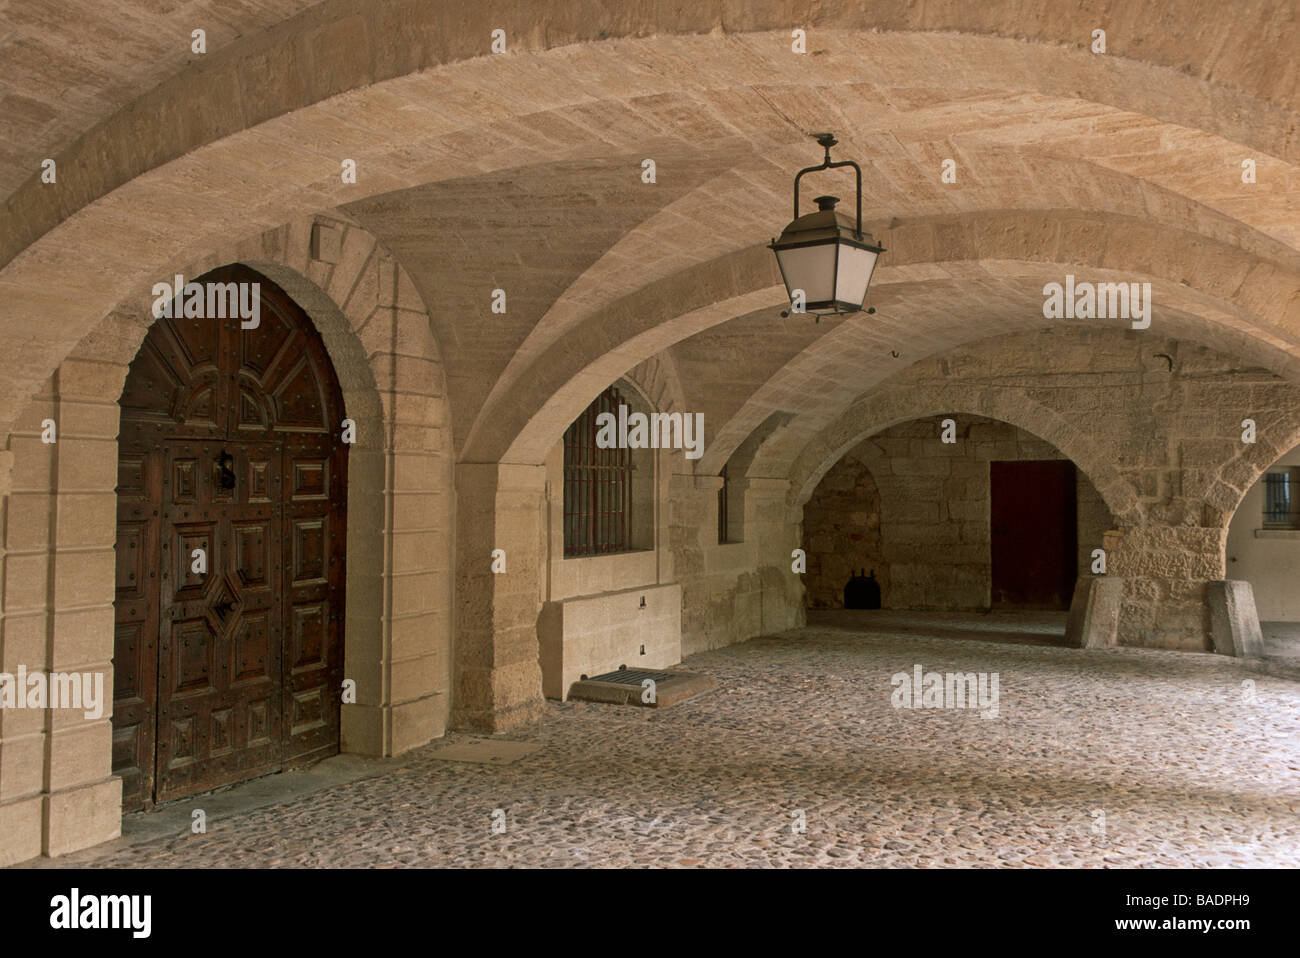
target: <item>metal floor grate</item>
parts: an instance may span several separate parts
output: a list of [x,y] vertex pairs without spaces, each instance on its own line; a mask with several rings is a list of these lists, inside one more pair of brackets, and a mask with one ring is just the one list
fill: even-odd
[[658,684],[677,677],[677,674],[662,671],[650,670],[638,670],[624,669],[600,675],[591,676],[586,680],[590,681],[639,686],[644,679],[652,679]]

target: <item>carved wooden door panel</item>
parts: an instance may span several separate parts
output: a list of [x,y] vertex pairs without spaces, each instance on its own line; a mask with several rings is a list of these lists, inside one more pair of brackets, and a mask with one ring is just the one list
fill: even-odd
[[279,506],[275,482],[280,470],[281,449],[275,443],[226,443],[168,442],[163,479],[161,622],[159,641],[157,771],[156,800],[161,802],[280,769],[282,760],[280,635]]
[[286,761],[306,761],[338,751],[342,670],[343,629],[342,606],[345,539],[343,500],[345,465],[330,437],[296,437],[286,445],[285,496],[282,540],[285,544],[285,719],[287,731]]
[[159,542],[162,464],[162,454],[146,443],[123,436],[119,448],[116,565],[113,729],[113,771],[122,778],[124,810],[136,809],[152,798],[154,779],[154,744],[156,713],[156,683],[158,622]]

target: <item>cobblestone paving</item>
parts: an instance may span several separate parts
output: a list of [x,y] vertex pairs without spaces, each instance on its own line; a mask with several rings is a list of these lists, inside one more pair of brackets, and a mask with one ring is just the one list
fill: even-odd
[[[389,775],[333,787],[286,804],[209,822],[209,832],[117,850],[85,863],[96,867],[159,866],[670,866],[1300,866],[1300,682],[1250,671],[1242,662],[1211,655],[1120,649],[1084,651],[1034,643],[1054,640],[1032,617],[860,616],[820,619],[808,628],[690,657],[684,668],[714,674],[719,689],[663,710],[552,702],[540,723],[503,737],[545,745],[509,766],[440,762],[434,750],[459,734],[412,753]],[[999,673],[999,715],[988,720],[972,709],[895,710],[890,677],[919,663],[926,670]],[[492,809],[506,811],[506,833],[492,833]],[[793,830],[801,809],[807,832]],[[1007,642],[978,641],[997,632]],[[854,622],[876,631],[846,631]]]

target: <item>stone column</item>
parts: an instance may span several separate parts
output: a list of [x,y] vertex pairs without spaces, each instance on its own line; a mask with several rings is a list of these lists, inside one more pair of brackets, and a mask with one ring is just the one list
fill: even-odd
[[[0,539],[0,569],[4,569],[0,597],[0,672],[15,675],[21,663],[29,669],[44,669],[47,626],[43,590],[48,573],[49,519],[53,505],[48,449],[30,429],[41,417],[19,419],[8,450],[0,454],[0,517],[5,533]],[[43,851],[45,715],[27,710],[0,709],[0,867],[35,857]],[[38,395],[33,404],[54,408],[51,395]]]
[[[491,733],[528,723],[539,717],[543,706],[538,631],[547,544],[545,466],[467,463],[456,466],[457,511],[456,632],[456,698],[452,720],[456,727]],[[504,550],[505,573],[492,572],[493,551]]]
[[1208,583],[1207,592],[1211,624],[1211,638],[1214,651],[1238,657],[1260,657],[1264,655],[1264,644],[1251,584],[1241,580],[1221,580]]
[[[0,821],[6,824],[0,844],[0,860],[16,861],[40,852],[58,856],[120,835],[121,780],[111,775],[116,504],[113,490],[116,484],[118,412],[116,402],[102,400],[106,384],[121,378],[117,364],[68,359],[21,416],[9,441],[14,465],[5,511],[5,532],[2,672],[76,673],[100,677],[98,715],[86,716],[93,709],[16,709],[0,717]],[[41,441],[48,421],[54,422],[54,443]]]
[[800,525],[792,521],[788,504],[790,480],[755,477],[747,480],[745,494],[747,526],[755,540],[762,594],[761,632],[765,634],[797,627],[806,623],[804,600],[805,589],[801,576],[792,570],[792,551],[802,546]]
[[1120,644],[1191,651],[1213,651],[1213,643],[1208,588],[1211,582],[1223,579],[1223,553],[1226,531],[1220,528],[1152,523],[1125,529],[1115,548],[1108,553],[1108,572],[1124,578],[1124,592],[1119,616],[1118,635]]
[[722,488],[723,480],[720,476],[696,476],[684,473],[676,473],[671,476],[668,500],[670,510],[668,543],[673,556],[673,570],[682,590],[681,630],[683,656],[711,646],[708,641],[711,590],[706,574],[705,560],[701,539],[711,522],[716,530],[716,507],[718,491]]

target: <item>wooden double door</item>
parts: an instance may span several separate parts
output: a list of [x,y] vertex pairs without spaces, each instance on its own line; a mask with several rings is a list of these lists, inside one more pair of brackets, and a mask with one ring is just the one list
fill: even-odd
[[133,363],[123,393],[119,457],[113,771],[122,778],[125,810],[150,806],[324,757],[338,752],[342,656],[347,446],[341,441],[342,401],[329,359],[309,319],[284,293],[253,271],[231,266],[197,281],[260,283],[261,313],[258,328],[244,330],[236,319],[158,319]]

